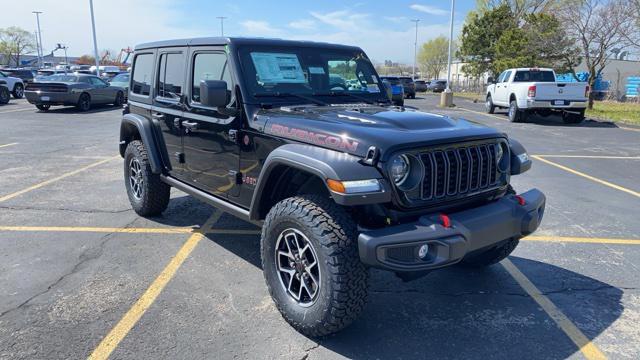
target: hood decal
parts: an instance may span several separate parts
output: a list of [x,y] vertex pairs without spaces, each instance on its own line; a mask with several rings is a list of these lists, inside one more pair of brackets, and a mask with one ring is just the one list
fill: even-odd
[[281,136],[287,138],[306,142],[322,146],[355,153],[360,143],[345,136],[334,136],[327,134],[317,132],[313,132],[301,129],[286,126],[274,123],[269,126],[268,132],[274,135]]

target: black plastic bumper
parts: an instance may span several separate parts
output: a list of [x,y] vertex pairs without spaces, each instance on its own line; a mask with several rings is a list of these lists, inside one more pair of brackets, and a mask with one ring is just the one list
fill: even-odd
[[[450,265],[458,262],[470,253],[490,247],[512,238],[521,238],[536,230],[542,219],[545,206],[545,195],[536,188],[520,195],[526,201],[522,206],[514,195],[508,195],[487,205],[451,214],[447,214],[451,221],[451,227],[444,227],[438,214],[425,215],[413,223],[402,224],[363,232],[359,235],[358,242],[361,261],[370,266],[398,272],[430,270]],[[428,251],[422,259],[419,255],[419,248],[428,244]]]

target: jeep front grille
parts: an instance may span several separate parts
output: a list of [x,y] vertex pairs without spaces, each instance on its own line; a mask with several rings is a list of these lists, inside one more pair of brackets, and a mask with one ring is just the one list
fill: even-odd
[[496,149],[500,145],[496,142],[470,145],[464,144],[450,148],[445,148],[431,151],[421,152],[419,157],[424,166],[424,173],[420,196],[422,200],[433,200],[444,201],[495,189],[505,184],[498,171]]

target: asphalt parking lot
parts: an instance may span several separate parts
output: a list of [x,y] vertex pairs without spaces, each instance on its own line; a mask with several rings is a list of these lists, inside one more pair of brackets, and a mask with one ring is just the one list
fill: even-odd
[[519,192],[536,186],[547,195],[547,207],[542,226],[534,236],[525,239],[506,262],[478,272],[456,267],[438,271],[414,282],[404,283],[388,272],[372,271],[370,298],[364,313],[353,325],[336,335],[320,340],[303,337],[286,324],[272,304],[260,270],[258,229],[174,189],[168,210],[160,217],[141,219],[131,209],[123,186],[121,158],[117,155],[120,109],[109,106],[82,113],[68,107],[41,113],[22,99],[0,107],[0,358],[22,359],[103,358],[110,355],[113,359],[200,358],[321,359],[330,358],[542,359],[587,358],[640,359],[640,130],[592,120],[578,125],[564,125],[559,119],[547,118],[524,124],[509,124],[503,111],[493,115],[482,114],[482,105],[458,98],[454,109],[437,109],[437,97],[429,94],[405,103],[409,106],[477,121],[501,129],[523,143],[535,160],[532,170],[512,181]]

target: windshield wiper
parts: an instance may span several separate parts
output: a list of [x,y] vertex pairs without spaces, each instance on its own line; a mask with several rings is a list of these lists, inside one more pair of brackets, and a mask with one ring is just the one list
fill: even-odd
[[326,106],[329,104],[325,102],[312,97],[307,96],[295,93],[279,92],[275,92],[273,93],[256,93],[255,92],[254,97],[293,97],[302,99],[308,101],[317,105]]
[[368,104],[373,105],[377,105],[381,103],[387,104],[390,101],[384,101],[377,99],[379,100],[374,101],[365,97],[360,96],[352,93],[339,91],[329,91],[331,92],[319,93],[315,93],[312,95],[329,96],[344,96],[342,95],[348,96],[361,101]]

